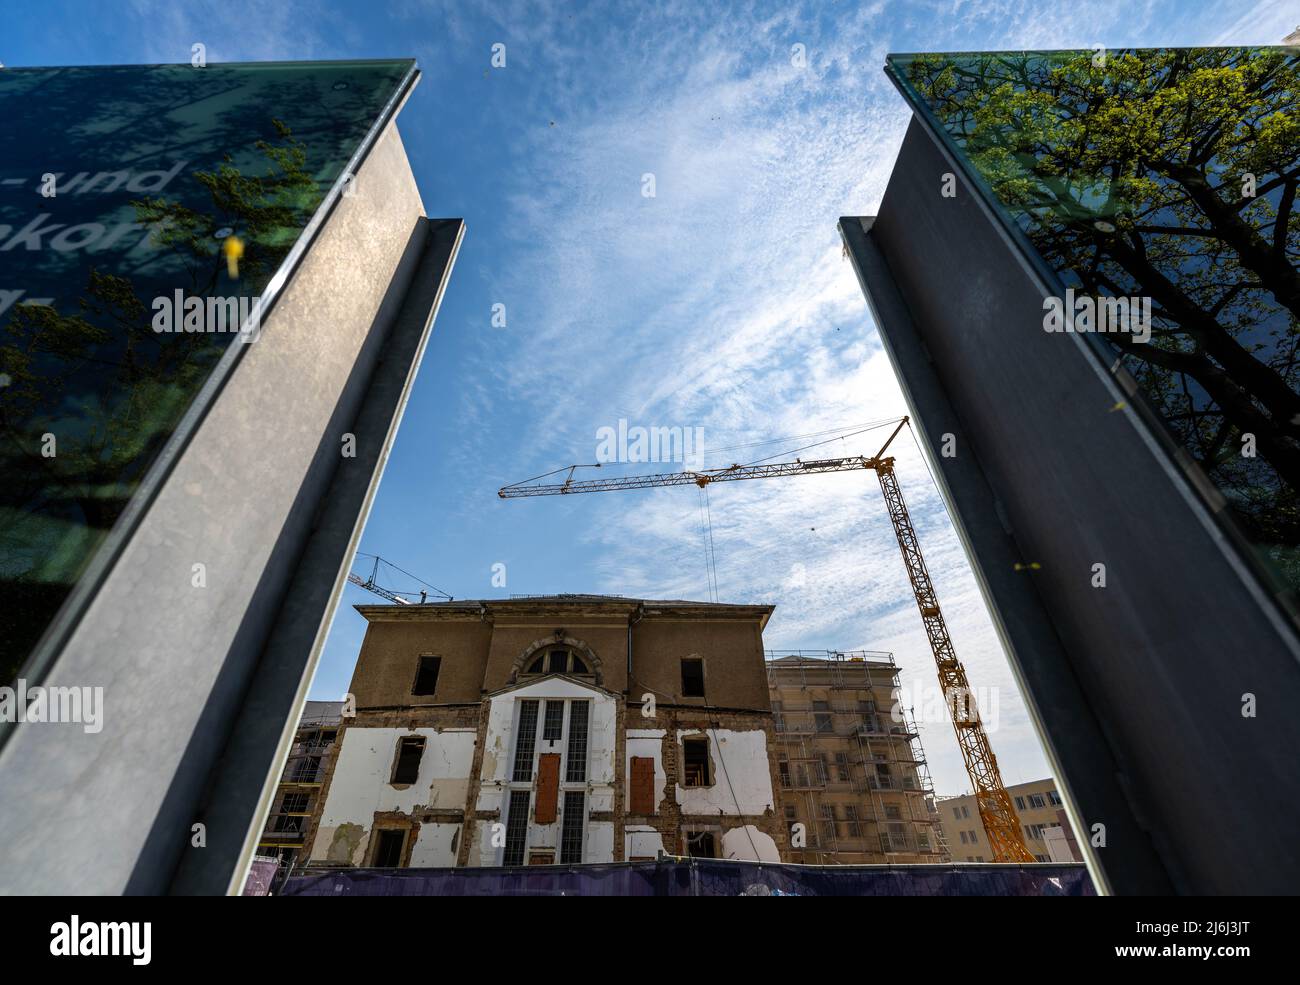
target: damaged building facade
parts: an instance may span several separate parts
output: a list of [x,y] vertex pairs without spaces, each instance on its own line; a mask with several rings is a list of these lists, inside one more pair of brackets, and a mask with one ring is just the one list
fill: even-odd
[[660,853],[772,861],[785,859],[788,836],[775,768],[773,720],[761,637],[773,606],[638,600],[607,596],[553,596],[356,607],[370,623],[360,652],[334,759],[308,839],[313,865],[441,867],[587,863],[652,859]]

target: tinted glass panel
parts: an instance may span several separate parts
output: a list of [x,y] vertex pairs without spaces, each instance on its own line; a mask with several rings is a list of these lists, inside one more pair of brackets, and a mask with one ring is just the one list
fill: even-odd
[[113,527],[227,348],[258,337],[241,331],[301,233],[410,71],[411,61],[26,69],[0,70],[0,357],[0,593],[0,683],[12,678]]
[[[1031,258],[1077,297],[1127,299],[1131,331],[1097,331],[1104,311],[1098,307],[1090,337],[1129,371],[1174,440],[1210,477],[1262,562],[1293,593],[1300,584],[1300,359],[1300,217],[1295,202],[1300,173],[1300,55],[1293,48],[1215,48],[890,56],[888,70],[919,111],[943,134],[1014,234],[1032,244]],[[1139,321],[1149,311],[1145,333]]]

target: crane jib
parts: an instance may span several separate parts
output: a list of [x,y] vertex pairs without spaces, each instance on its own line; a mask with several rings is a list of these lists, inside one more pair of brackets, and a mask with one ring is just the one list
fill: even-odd
[[[715,482],[868,469],[876,472],[917,604],[920,611],[945,696],[953,687],[968,688],[965,672],[954,652],[910,517],[894,472],[894,458],[883,455],[908,420],[904,417],[875,456],[746,465],[699,472],[685,472],[572,482],[573,466],[569,471],[570,478],[561,484],[504,486],[497,492],[501,499],[584,492],[613,491],[694,484],[702,487]],[[994,861],[1035,862],[1026,845],[1012,801],[1004,786],[997,763],[981,721],[963,722],[954,717],[952,722],[972,787],[978,799],[980,817],[994,852]],[[956,703],[949,703],[955,717]]]

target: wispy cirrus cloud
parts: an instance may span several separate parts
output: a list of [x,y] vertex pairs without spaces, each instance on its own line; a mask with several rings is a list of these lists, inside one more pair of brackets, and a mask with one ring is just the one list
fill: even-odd
[[[905,407],[850,267],[841,257],[835,219],[877,210],[907,122],[907,109],[881,71],[886,51],[1274,42],[1294,25],[1286,3],[1192,4],[1170,0],[939,0],[907,3],[574,5],[523,0],[475,4],[402,0],[377,17],[371,7],[296,2],[231,5],[205,1],[193,4],[136,3],[128,29],[144,46],[139,60],[183,61],[193,41],[206,42],[213,60],[415,54],[427,78],[400,122],[430,211],[465,213],[470,234],[367,537],[419,536],[400,560],[441,584],[471,586],[488,565],[473,542],[460,555],[444,548],[452,530],[471,542],[506,541],[513,571],[534,564],[539,582],[509,589],[582,590],[649,596],[706,597],[698,492],[689,488],[524,502],[493,511],[495,484],[595,456],[596,428],[627,418],[631,423],[703,427],[716,464],[759,457],[781,448],[732,446],[900,415]],[[895,652],[907,683],[933,680],[932,659],[873,476],[851,474],[717,485],[710,492],[721,598],[777,604],[765,641],[776,648],[880,648]],[[898,472],[959,652],[975,684],[1002,689],[1001,729],[993,741],[1009,783],[1045,774],[1046,766],[958,541],[920,457],[906,432],[897,440]],[[922,729],[940,791],[957,792],[967,781],[947,724]],[[350,625],[325,676],[336,689],[355,659],[359,628]],[[877,432],[824,446],[827,455],[875,451]],[[486,310],[498,300],[509,309],[509,329],[485,331]],[[491,73],[488,52],[496,42],[507,44],[509,68]],[[655,198],[640,194],[646,173],[655,175]],[[472,176],[447,163],[472,159]],[[795,44],[804,45],[805,65],[792,61]]]
[[[482,369],[531,406],[526,430],[514,447],[527,453],[533,471],[590,458],[595,427],[627,416],[633,423],[703,427],[715,446],[901,415],[906,409],[835,233],[839,215],[875,213],[909,115],[880,69],[898,27],[898,6],[873,5],[819,19],[800,13],[673,22],[672,12],[593,42],[619,70],[590,98],[555,103],[559,126],[525,134],[527,169],[507,188],[513,238],[521,246],[512,282],[501,284],[502,294],[522,300],[531,330],[485,356]],[[777,603],[765,640],[774,648],[885,648],[896,652],[906,680],[933,681],[933,661],[873,475],[850,474],[712,487],[710,501],[722,599]],[[547,514],[579,529],[587,549],[599,557],[597,590],[655,597],[707,597],[703,539],[694,489],[583,497]],[[900,473],[957,646],[975,682],[1002,694],[1000,756],[1018,779],[1042,775],[1047,768],[964,556],[917,450],[904,434],[896,447]],[[1087,47],[1094,38],[1142,29],[1148,6],[1124,2],[1080,11],[1069,5],[923,5],[904,16],[933,18],[932,48],[967,48],[972,33],[997,36],[1005,47]],[[965,775],[946,722],[926,729],[940,789],[964,789]],[[871,453],[884,434],[875,432],[825,454]],[[654,175],[655,197],[640,194],[644,174]],[[792,62],[794,44],[804,45],[806,65]]]

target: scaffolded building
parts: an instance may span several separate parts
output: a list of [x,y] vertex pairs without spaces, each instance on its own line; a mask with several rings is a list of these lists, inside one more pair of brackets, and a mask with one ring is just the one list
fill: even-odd
[[337,746],[336,741],[342,720],[344,702],[309,701],[299,724],[258,845],[258,855],[275,858],[285,863],[305,860],[299,857],[311,819],[320,807],[320,792],[331,767]]
[[899,671],[892,654],[884,652],[769,651],[767,662],[769,692],[773,710],[781,794],[787,822],[792,827],[790,860],[811,864],[923,863],[949,861],[928,769],[912,716],[895,701]]

